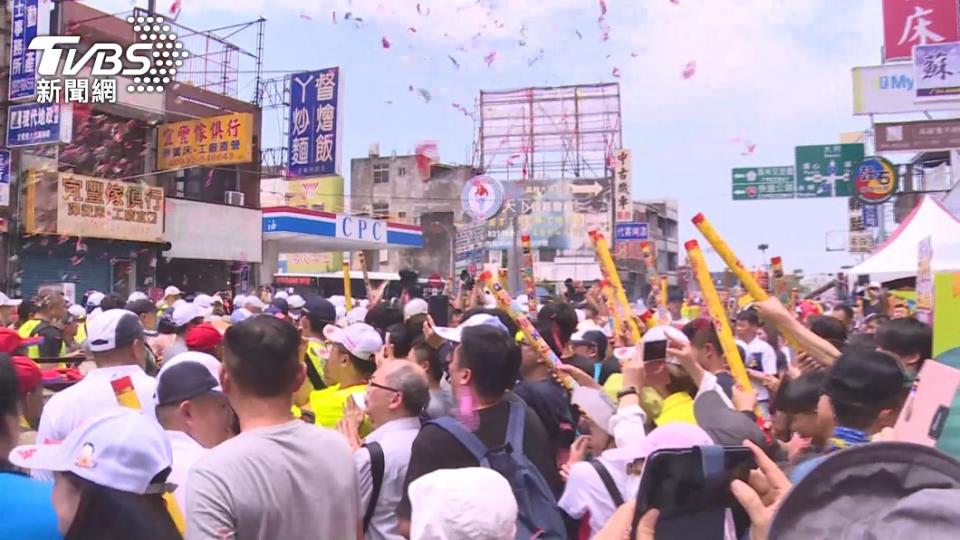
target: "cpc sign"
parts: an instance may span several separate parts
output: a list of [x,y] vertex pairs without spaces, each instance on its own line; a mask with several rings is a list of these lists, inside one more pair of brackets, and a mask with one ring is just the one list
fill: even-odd
[[336,237],[344,239],[382,243],[386,243],[386,222],[378,220],[346,215],[337,215],[337,224]]
[[898,172],[896,166],[884,158],[873,156],[865,158],[857,167],[854,182],[854,190],[858,199],[862,202],[868,204],[881,204],[894,196],[898,185]]

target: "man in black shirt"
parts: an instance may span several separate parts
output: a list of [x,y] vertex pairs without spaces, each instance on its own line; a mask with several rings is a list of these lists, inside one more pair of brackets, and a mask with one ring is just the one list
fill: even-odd
[[[474,434],[489,448],[501,446],[505,443],[509,406],[510,390],[518,376],[521,359],[520,348],[495,317],[489,317],[487,323],[457,328],[460,334],[447,339],[459,340],[449,367],[451,383],[455,398],[460,403],[472,403],[470,418],[460,419],[466,424],[476,423]],[[400,503],[397,512],[400,519],[400,530],[408,534],[411,511],[408,489],[411,482],[435,470],[479,466],[472,454],[444,429],[432,424],[426,424],[414,440],[411,457]],[[546,431],[537,415],[529,408],[526,408],[523,453],[534,465],[557,497],[563,489]]]
[[524,342],[521,346],[522,360],[520,371],[521,379],[512,391],[524,400],[528,407],[536,413],[546,430],[553,454],[556,456],[558,466],[566,463],[571,445],[575,439],[579,416],[570,401],[570,395],[566,389],[558,383],[553,374],[553,369],[532,346]]
[[554,351],[564,364],[572,365],[580,369],[592,377],[594,373],[594,361],[584,356],[575,353],[570,346],[570,340],[578,325],[578,318],[574,309],[568,304],[555,302],[545,305],[540,311],[537,317],[536,328],[550,347]]

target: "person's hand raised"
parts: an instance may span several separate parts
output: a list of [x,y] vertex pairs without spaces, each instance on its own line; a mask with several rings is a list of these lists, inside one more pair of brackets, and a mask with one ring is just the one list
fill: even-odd
[[742,444],[752,450],[759,468],[751,471],[748,484],[738,479],[731,483],[731,490],[734,496],[747,512],[751,520],[750,540],[767,540],[773,517],[792,486],[783,471],[758,447],[750,441],[746,440]]
[[[602,388],[591,376],[575,366],[566,364],[560,364],[556,366],[556,372],[560,372],[557,375],[564,374],[570,377],[579,385],[584,387],[602,389]],[[558,381],[562,383],[561,377],[557,377]],[[543,361],[548,363],[550,361]]]
[[428,345],[435,349],[439,349],[444,343],[444,339],[435,332],[435,324],[432,316],[428,314],[426,319],[423,324],[423,332],[424,338]]
[[757,310],[764,321],[768,321],[778,325],[783,324],[789,321],[793,318],[792,314],[786,309],[775,295],[771,295],[766,299],[754,302],[753,305]]
[[746,412],[754,411],[757,405],[758,397],[755,388],[748,391],[739,385],[734,385],[732,391],[732,401],[736,410]]
[[639,390],[645,386],[645,374],[643,354],[643,348],[642,344],[637,344],[634,348],[634,353],[632,357],[624,362],[621,368],[624,387],[634,387]]

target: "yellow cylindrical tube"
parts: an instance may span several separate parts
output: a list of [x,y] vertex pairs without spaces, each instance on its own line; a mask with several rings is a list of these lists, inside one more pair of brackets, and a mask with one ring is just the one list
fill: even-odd
[[533,259],[531,239],[529,234],[523,234],[521,237],[521,243],[523,258],[523,273],[525,286],[528,299],[528,306],[530,315],[535,317],[538,311]]
[[[498,283],[506,292],[507,288],[506,284],[508,278],[507,273],[507,269],[500,268],[491,281]],[[510,304],[504,304],[500,296],[496,294],[495,290],[491,285],[490,289],[496,299],[499,309],[507,311]]]
[[373,291],[371,285],[368,274],[365,255],[364,251],[358,251],[358,257],[359,263],[361,267],[362,275],[366,292],[366,298],[369,300]]
[[342,267],[345,302],[345,309],[349,312],[352,308],[352,297],[350,275],[350,266],[349,257],[343,262]]
[[604,295],[608,310],[613,318],[614,324],[613,332],[616,339],[620,339],[622,332],[622,318],[614,297],[613,289],[608,280],[604,279],[600,283],[602,295]]
[[631,332],[631,336],[634,344],[639,344],[642,337],[639,327],[633,317],[632,311],[619,276],[605,240],[601,232],[594,230],[589,232],[590,237],[594,245],[595,250],[600,263],[601,271],[605,279],[609,281],[614,289],[617,298],[623,310],[623,315],[626,319]]
[[660,276],[660,304],[663,309],[666,309],[668,298],[667,290],[668,288],[668,280],[666,276]]
[[[748,293],[754,301],[762,301],[767,299],[768,295],[759,284],[752,273],[744,267],[728,245],[720,236],[712,225],[702,213],[698,213],[692,220],[693,223],[717,253],[724,261],[728,267],[744,285]],[[796,351],[800,350],[799,344],[795,337],[785,328],[779,328],[790,346]]]
[[783,269],[783,265],[781,257],[771,257],[771,267],[772,289],[777,297],[786,305],[789,300],[789,295],[787,289],[785,277]]
[[[489,286],[500,303],[508,307],[505,310],[517,324],[524,333],[526,337],[534,343],[542,357],[548,360],[555,367],[561,365],[561,360],[549,346],[527,317],[515,309],[512,304],[512,299],[507,291],[503,288],[499,282],[494,280],[491,272],[486,271],[477,278],[478,286]],[[564,385],[569,389],[575,388],[576,384],[570,377],[562,377]]]
[[688,259],[701,290],[710,315],[714,322],[722,349],[731,373],[738,384],[748,391],[752,389],[751,382],[747,374],[745,366],[737,348],[726,312],[710,276],[708,268],[702,252],[696,240],[690,240],[684,244],[688,254]]

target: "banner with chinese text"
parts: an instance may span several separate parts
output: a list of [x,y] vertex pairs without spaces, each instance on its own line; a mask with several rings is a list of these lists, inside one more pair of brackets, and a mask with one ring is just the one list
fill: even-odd
[[960,40],[960,27],[958,27],[958,0],[883,0],[883,15],[884,37],[883,57],[885,62],[893,60],[907,60],[911,58],[911,53],[914,46],[940,43]]
[[163,242],[165,193],[162,188],[135,183],[104,179],[65,173],[60,173],[59,178],[56,233],[60,235],[153,242]]
[[960,42],[950,42],[931,45],[918,46],[914,48],[915,91],[916,101],[934,100],[956,99],[960,92]]
[[196,119],[159,126],[157,167],[160,171],[184,167],[248,163],[253,161],[252,141],[253,119],[251,113],[233,113],[227,115]]
[[6,147],[18,147],[71,142],[73,127],[73,104],[63,104],[26,103],[17,105],[11,105],[8,109],[8,117],[6,129]]
[[340,137],[342,116],[339,111],[342,83],[338,66],[315,71],[298,73],[291,75],[290,90],[290,122],[288,132],[288,150],[287,168],[290,177],[334,175],[340,173],[340,145],[337,141]]
[[12,9],[11,20],[12,29],[11,34],[9,85],[8,95],[10,100],[15,100],[34,97],[36,90],[35,69],[38,52],[28,48],[31,41],[37,36],[39,20],[39,0],[13,0],[11,4]]

